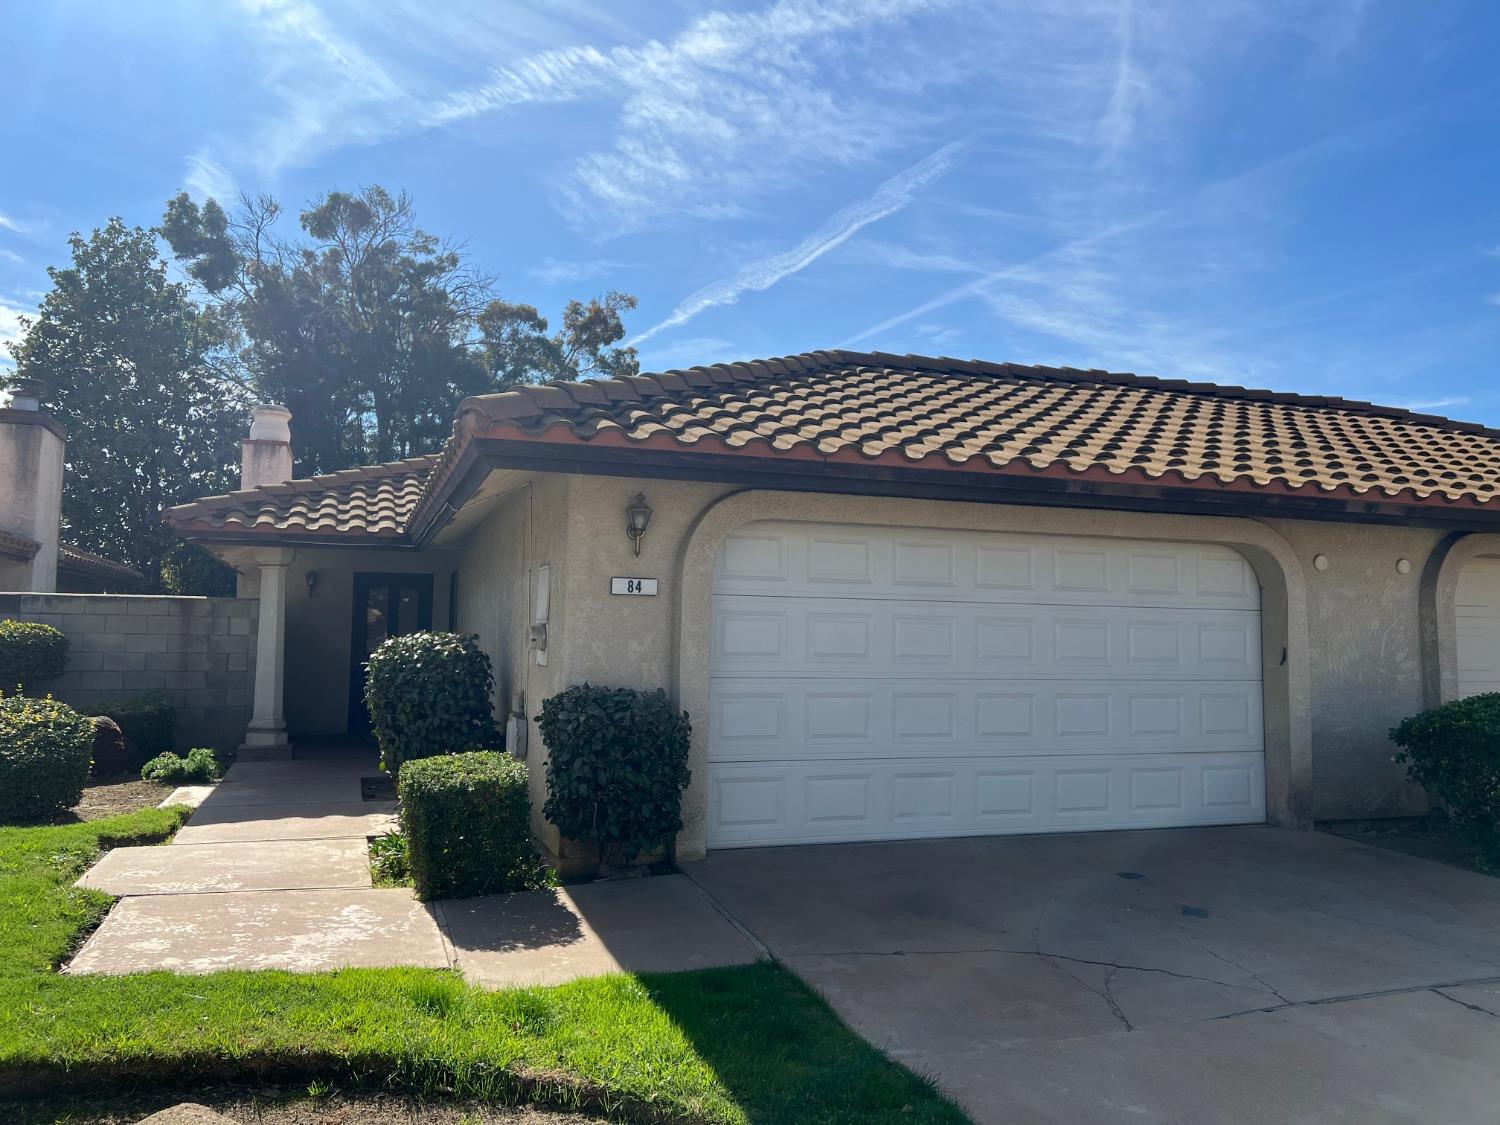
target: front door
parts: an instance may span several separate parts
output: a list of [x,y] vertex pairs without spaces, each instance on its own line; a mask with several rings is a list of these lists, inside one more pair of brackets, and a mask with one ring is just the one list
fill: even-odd
[[433,582],[431,574],[355,573],[352,615],[353,625],[349,698],[349,733],[366,734],[370,728],[369,716],[364,703],[365,665],[371,653],[387,638],[431,629]]

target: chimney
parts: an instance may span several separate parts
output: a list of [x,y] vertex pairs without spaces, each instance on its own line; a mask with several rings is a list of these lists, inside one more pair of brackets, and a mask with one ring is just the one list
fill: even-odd
[[66,439],[66,431],[58,421],[39,409],[48,389],[36,380],[18,380],[12,383],[10,405],[0,409],[0,532],[37,546],[33,554],[28,546],[0,554],[0,589],[42,592],[55,592]]
[[290,411],[282,405],[262,404],[252,408],[250,434],[242,443],[242,462],[241,489],[248,489],[263,485],[280,483],[293,479],[293,459],[289,429]]

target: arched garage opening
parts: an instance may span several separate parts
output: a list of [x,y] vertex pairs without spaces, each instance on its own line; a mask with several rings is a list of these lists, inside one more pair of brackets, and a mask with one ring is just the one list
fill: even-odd
[[[722,816],[711,789],[735,773],[746,777],[766,761],[788,762],[792,788],[815,780],[790,768],[797,757],[770,745],[834,745],[847,736],[849,756],[818,761],[867,762],[873,755],[852,752],[867,712],[869,741],[885,739],[885,780],[857,777],[869,767],[847,768],[808,801],[782,785],[786,801],[803,800],[803,815],[776,813],[770,785],[746,793],[739,816],[767,823],[736,835],[728,815],[712,826],[713,846],[853,837],[807,833],[808,814],[823,801],[823,826],[860,819],[860,788],[871,790],[870,839],[971,833],[980,815],[1038,818],[1018,832],[1173,823],[1307,823],[1311,780],[1306,594],[1294,553],[1275,531],[1249,520],[751,491],[725,497],[706,509],[685,542],[678,562],[678,693],[695,720],[692,784],[685,798],[679,853],[690,860],[710,846],[711,817]],[[898,748],[936,733],[947,747],[1026,723],[1029,710],[1034,748],[1065,738],[1078,761],[984,765],[990,776],[894,777],[908,759]],[[1005,674],[960,666],[1020,641],[1022,631],[1032,635],[1032,659],[1079,670],[1048,685],[1011,691]],[[856,650],[870,630],[868,668],[887,662],[885,694],[857,687],[840,698],[838,644]],[[774,552],[759,524],[780,525],[785,577],[754,577]],[[1178,674],[1128,681],[1132,624],[1138,672],[1151,651]],[[991,597],[1025,553],[1035,591],[1012,588],[1013,601]],[[776,603],[799,582],[804,601],[841,594],[856,608]],[[948,586],[943,556],[970,568],[972,587]],[[1209,757],[1148,762],[1146,752],[1176,754],[1166,743]],[[987,548],[985,596],[975,602],[981,540]],[[1111,747],[1099,720],[1114,717],[1125,743]],[[942,828],[940,806],[949,790],[959,819]],[[1013,628],[980,627],[980,616],[1030,622]],[[933,548],[945,535],[952,550],[903,548],[897,582],[898,541]],[[1235,614],[1240,628],[1209,629],[1206,653],[1197,625],[1229,623]],[[983,534],[1047,540],[1027,549]],[[723,612],[762,614],[725,628]],[[1029,813],[1025,782],[1005,773],[1032,773]],[[787,702],[769,685],[781,669]],[[1215,685],[1207,669],[1229,670],[1239,668]],[[773,840],[775,823],[786,823],[792,835]],[[812,559],[809,535],[828,541]],[[869,573],[856,579],[854,566],[867,557]],[[898,683],[908,669],[933,673]]]

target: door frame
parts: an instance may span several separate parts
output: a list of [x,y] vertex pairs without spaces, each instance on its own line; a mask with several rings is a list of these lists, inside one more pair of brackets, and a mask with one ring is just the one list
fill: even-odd
[[370,589],[381,586],[404,585],[417,588],[419,597],[418,610],[419,631],[432,629],[433,574],[420,572],[355,572],[352,576],[352,593],[350,607],[350,652],[346,722],[346,733],[363,734],[368,732],[368,715],[364,708],[363,695],[364,678],[363,674],[365,631],[368,623],[364,615]]

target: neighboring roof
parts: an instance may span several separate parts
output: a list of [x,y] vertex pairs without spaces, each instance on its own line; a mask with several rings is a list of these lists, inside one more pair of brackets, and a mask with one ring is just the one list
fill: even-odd
[[40,549],[41,544],[34,540],[0,531],[0,557],[5,557],[25,562],[30,561]]
[[145,576],[136,569],[70,544],[62,543],[59,547],[58,566],[59,570],[88,576],[128,586],[144,585]]
[[510,430],[551,441],[600,442],[708,453],[732,453],[1000,473],[1130,477],[1176,486],[1274,488],[1486,503],[1500,491],[1500,431],[1369,403],[1113,373],[924,357],[830,351],[605,381],[547,384],[468,399],[460,407],[459,428],[479,434]]
[[163,517],[183,536],[224,539],[247,535],[257,538],[296,539],[358,538],[369,541],[400,540],[427,477],[438,458],[434,455],[364,467],[209,497],[167,509]]
[[209,498],[168,510],[166,517],[183,534],[200,538],[309,539],[426,542],[495,466],[745,482],[767,487],[887,491],[939,497],[1195,511],[1257,511],[1329,518],[1409,519],[1462,526],[1500,518],[1500,430],[1365,402],[1097,371],[835,350],[608,380],[550,383],[465,399],[443,453]]

